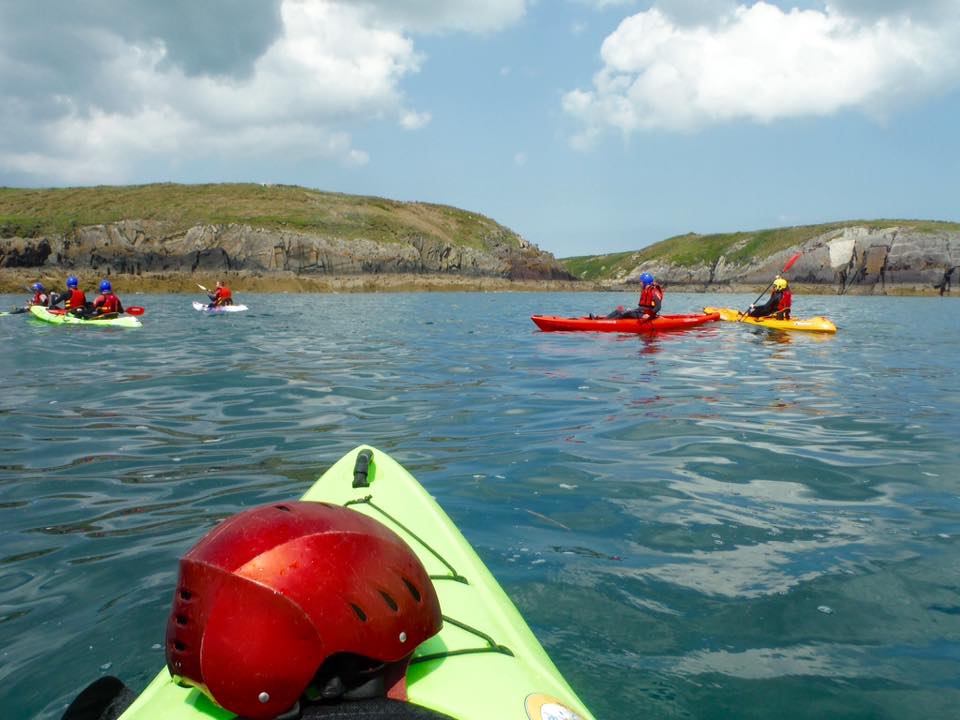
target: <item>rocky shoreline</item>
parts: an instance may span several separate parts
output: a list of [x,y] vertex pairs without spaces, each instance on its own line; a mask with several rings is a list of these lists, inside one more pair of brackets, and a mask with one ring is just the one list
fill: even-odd
[[[171,273],[109,274],[117,293],[198,293],[198,283],[210,288],[221,278],[237,293],[436,292],[571,291],[600,291],[605,289],[596,284],[570,280],[513,280],[497,277],[438,274],[300,275],[288,272],[266,273],[220,271],[205,273]],[[75,274],[89,293],[103,277],[89,271],[66,270],[55,272],[45,266],[41,269],[0,269],[0,293],[25,293],[30,284],[40,280],[46,287],[62,288],[67,274]]]
[[[634,284],[593,282],[570,280],[514,280],[498,277],[403,273],[387,274],[305,275],[286,272],[214,271],[205,273],[173,273],[109,274],[110,279],[120,294],[143,293],[198,293],[198,283],[212,288],[217,279],[223,279],[238,293],[461,292],[593,292],[636,293],[640,288]],[[44,268],[0,268],[0,293],[14,294],[27,293],[29,285],[38,280],[48,287],[63,288],[67,274],[76,274],[90,293],[103,276],[90,271],[59,270]],[[882,292],[875,286],[851,286],[845,295],[938,296],[940,291],[931,285],[916,283],[887,283]],[[766,285],[752,283],[705,284],[701,283],[665,283],[665,291],[677,293],[760,293]],[[795,294],[837,295],[836,285],[794,282],[792,288]],[[944,296],[960,296],[960,288]]]

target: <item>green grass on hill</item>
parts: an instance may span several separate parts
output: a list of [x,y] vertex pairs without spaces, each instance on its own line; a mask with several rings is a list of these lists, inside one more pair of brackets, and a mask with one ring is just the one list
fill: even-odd
[[588,256],[580,256],[561,259],[561,263],[577,278],[585,280],[612,279],[629,272],[642,262],[653,260],[685,267],[714,264],[722,255],[731,263],[743,263],[755,258],[766,258],[778,252],[801,244],[814,237],[853,226],[878,229],[896,226],[924,233],[960,231],[960,223],[908,220],[881,220],[849,221],[825,224],[708,235],[690,234],[669,238],[637,251]]
[[492,239],[518,248],[520,240],[516,234],[486,217],[448,206],[394,201],[382,198],[323,192],[295,186],[247,184],[218,184],[200,185],[153,184],[139,186],[36,189],[0,188],[0,237],[31,237],[66,233],[77,227],[129,220],[158,222],[166,233],[177,233],[199,224],[221,224],[240,223],[262,228],[299,230],[346,239],[364,238],[380,242],[400,242],[419,236],[477,248],[488,247]]
[[629,272],[637,263],[638,252],[626,252],[603,255],[573,257],[564,259],[561,262],[573,276],[584,281],[617,276],[619,270]]

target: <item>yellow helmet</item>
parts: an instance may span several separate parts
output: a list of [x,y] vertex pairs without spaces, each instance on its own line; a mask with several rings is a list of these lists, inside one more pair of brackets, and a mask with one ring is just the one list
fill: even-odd
[[781,290],[785,289],[789,286],[787,280],[781,277],[777,277],[774,281],[773,285],[775,289]]

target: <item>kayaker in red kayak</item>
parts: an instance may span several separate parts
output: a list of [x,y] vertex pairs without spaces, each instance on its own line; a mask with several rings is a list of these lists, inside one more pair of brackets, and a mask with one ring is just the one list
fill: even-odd
[[773,283],[774,290],[767,302],[761,305],[752,306],[748,312],[748,316],[759,318],[773,316],[780,320],[789,320],[792,302],[792,294],[789,289],[787,280],[778,276]]
[[125,311],[118,296],[113,292],[111,282],[106,279],[101,281],[99,288],[101,292],[93,302],[93,311],[95,315],[107,317],[107,316],[114,317]]
[[605,317],[608,319],[637,318],[651,320],[659,315],[663,296],[663,289],[655,280],[653,275],[647,271],[639,275],[642,287],[637,309],[625,310],[620,306]]
[[222,281],[217,281],[215,292],[207,294],[210,300],[210,307],[218,307],[228,305],[233,305],[232,292]]
[[67,313],[80,317],[86,317],[89,313],[88,304],[84,292],[79,289],[79,282],[76,276],[71,275],[67,277],[66,286],[66,292],[53,295],[50,300],[50,307],[52,308],[64,302]]

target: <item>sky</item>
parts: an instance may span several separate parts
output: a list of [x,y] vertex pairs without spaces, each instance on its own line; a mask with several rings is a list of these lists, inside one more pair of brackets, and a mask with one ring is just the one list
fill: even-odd
[[631,250],[678,234],[728,232],[856,219],[898,218],[960,221],[960,0],[412,0],[0,0],[0,186],[45,187],[151,183],[261,182],[456,206],[491,217],[558,257]]

